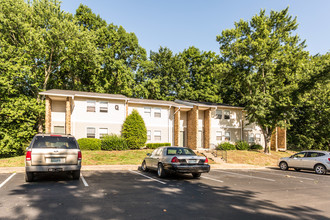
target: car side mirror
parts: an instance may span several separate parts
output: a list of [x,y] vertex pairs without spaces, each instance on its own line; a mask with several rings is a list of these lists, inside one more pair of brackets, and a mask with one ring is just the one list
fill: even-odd
[[148,153],[147,152],[147,156],[150,156],[152,154]]

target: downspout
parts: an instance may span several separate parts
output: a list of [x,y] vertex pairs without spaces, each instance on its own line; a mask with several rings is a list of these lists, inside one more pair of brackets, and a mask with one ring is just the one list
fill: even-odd
[[170,120],[171,116],[170,118],[171,111],[171,107],[172,107],[170,104],[168,111],[169,111],[168,124],[168,143],[171,143],[172,146],[172,142],[170,142],[170,132],[171,134],[170,129]]

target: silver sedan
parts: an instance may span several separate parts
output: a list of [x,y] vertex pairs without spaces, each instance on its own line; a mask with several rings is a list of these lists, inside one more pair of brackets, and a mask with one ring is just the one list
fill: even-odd
[[308,151],[303,151],[293,155],[289,157],[280,158],[278,164],[281,170],[286,170],[289,168],[293,168],[297,171],[299,171],[302,169],[309,170],[313,170],[318,174],[326,174],[326,172],[330,170],[330,152],[326,151],[317,151],[312,150]]
[[208,159],[203,156],[197,156],[191,149],[183,147],[177,147],[171,146],[169,147],[160,147],[154,150],[151,154],[147,154],[147,157],[143,161],[141,167],[143,171],[156,170],[159,177],[165,177],[169,173],[191,173],[195,179],[201,176],[201,173],[205,173],[210,171],[210,165],[208,165]]

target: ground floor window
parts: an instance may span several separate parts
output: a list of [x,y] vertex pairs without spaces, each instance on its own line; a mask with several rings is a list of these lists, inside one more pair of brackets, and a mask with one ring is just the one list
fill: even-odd
[[222,132],[220,131],[216,131],[216,140],[218,141],[222,141]]
[[261,134],[256,134],[256,141],[260,142],[261,140]]
[[229,131],[226,131],[225,134],[225,141],[231,141],[231,136]]
[[161,131],[156,131],[158,130],[154,131],[154,140],[157,141],[161,141]]
[[255,141],[254,136],[253,132],[252,134],[251,132],[249,135],[248,141],[251,143],[253,143]]
[[151,140],[151,130],[147,130],[147,140]]
[[108,128],[99,128],[99,137],[101,138],[106,135],[108,135]]
[[63,126],[54,126],[54,134],[65,134],[65,127]]
[[87,138],[95,138],[95,128],[89,127],[87,129]]

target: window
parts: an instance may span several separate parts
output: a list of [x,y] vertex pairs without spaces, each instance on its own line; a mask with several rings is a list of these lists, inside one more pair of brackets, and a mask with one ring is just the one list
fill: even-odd
[[222,141],[222,132],[220,131],[216,131],[216,140],[218,141]]
[[154,108],[154,117],[160,118],[161,116],[161,108]]
[[95,112],[95,101],[87,101],[87,112]]
[[147,130],[147,140],[151,140],[151,130]]
[[249,135],[248,142],[252,142],[253,144],[254,140],[254,134],[252,133],[250,134]]
[[231,140],[231,136],[229,131],[228,131],[226,132],[225,133],[225,141],[230,141]]
[[54,134],[65,134],[65,131],[64,126],[54,126]]
[[88,127],[87,130],[87,138],[95,138],[95,128]]
[[157,141],[161,141],[161,131],[154,131],[154,140]]
[[108,135],[108,128],[99,128],[99,137],[101,138],[106,135]]
[[293,158],[301,158],[305,157],[306,152],[305,154],[305,152],[301,152],[299,153],[298,153],[294,155],[293,154]]
[[144,107],[144,114],[147,116],[151,117],[151,107]]
[[224,119],[230,119],[230,111],[229,110],[225,110],[224,113]]
[[222,119],[222,110],[216,110],[216,119]]
[[256,134],[256,141],[260,142],[261,140],[261,134]]
[[108,102],[100,102],[100,112],[107,113],[108,111]]

